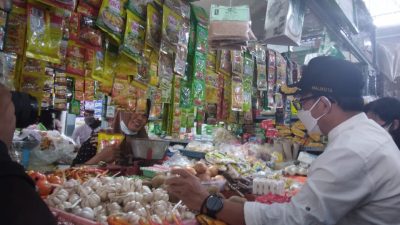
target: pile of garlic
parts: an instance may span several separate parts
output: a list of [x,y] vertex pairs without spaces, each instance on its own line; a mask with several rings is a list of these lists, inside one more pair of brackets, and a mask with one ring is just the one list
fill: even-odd
[[173,208],[173,204],[169,202],[169,197],[166,191],[160,188],[151,190],[148,186],[142,185],[142,180],[124,177],[102,177],[100,178],[92,178],[81,184],[76,180],[71,179],[55,189],[53,193],[46,199],[47,204],[52,207],[70,212],[77,215],[88,219],[97,221],[103,224],[107,224],[107,217],[113,215],[117,215],[128,221],[133,225],[139,224],[140,219],[147,218],[151,215],[151,220],[162,225],[162,220],[173,221],[173,215],[179,216],[183,220],[194,218],[194,214],[188,211],[186,207],[182,206]]

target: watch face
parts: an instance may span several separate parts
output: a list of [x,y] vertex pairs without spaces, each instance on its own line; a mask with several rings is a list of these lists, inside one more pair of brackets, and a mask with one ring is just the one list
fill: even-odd
[[207,201],[206,206],[206,208],[210,211],[218,211],[223,207],[223,203],[222,199],[216,196],[210,196]]

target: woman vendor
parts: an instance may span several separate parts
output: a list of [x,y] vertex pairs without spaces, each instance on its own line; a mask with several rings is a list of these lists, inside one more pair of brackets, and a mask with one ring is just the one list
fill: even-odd
[[[113,133],[122,133],[125,137],[121,144],[117,146],[118,145],[109,146],[99,152],[90,158],[88,158],[81,164],[96,164],[102,161],[108,163],[116,161],[115,162],[120,165],[127,165],[131,164],[134,159],[133,152],[129,144],[129,140],[133,138],[148,138],[145,126],[147,124],[151,106],[150,100],[147,100],[146,104],[146,108],[144,112],[128,112],[120,111],[115,118],[113,127]],[[92,144],[93,148],[97,150],[97,135],[96,133],[94,138],[96,141],[92,141],[93,145]]]

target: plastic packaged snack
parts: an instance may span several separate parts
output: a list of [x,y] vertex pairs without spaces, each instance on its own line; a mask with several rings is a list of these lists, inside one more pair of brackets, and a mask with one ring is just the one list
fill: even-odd
[[200,52],[196,52],[195,54],[195,58],[194,60],[195,64],[194,73],[194,77],[197,79],[205,79],[207,63],[206,55],[205,54]]
[[172,79],[171,79],[168,77],[160,77],[160,82],[161,98],[161,102],[164,103],[170,103],[171,99],[172,89]]
[[7,33],[6,37],[6,41],[7,45],[4,46],[4,51],[16,53],[17,55],[21,55],[24,53],[24,49],[26,34],[26,27],[27,23],[26,16],[26,9],[19,7],[18,7],[14,5],[11,12],[9,13],[8,18],[6,32]]
[[95,84],[94,80],[87,78],[85,78],[85,88],[84,92],[85,96],[85,100],[94,100],[95,90]]
[[[99,81],[101,81],[103,80],[105,59],[105,55],[103,51],[95,51],[93,62],[92,72],[91,77]],[[88,57],[90,57],[89,55]]]
[[197,106],[201,106],[204,104],[205,98],[206,85],[204,80],[194,79],[192,86],[193,102],[194,105]]
[[149,81],[149,69],[150,65],[148,60],[145,57],[140,64],[137,64],[137,72],[135,76],[134,77],[134,82],[135,82],[140,84],[135,85],[142,89],[146,89]]
[[[99,12],[99,8],[93,7],[93,6],[89,4],[84,1],[79,1],[79,3],[77,7],[76,12],[84,16],[90,17],[91,18],[95,18],[97,17]],[[101,2],[100,3],[101,5]]]
[[181,17],[175,12],[165,5],[163,7],[163,12],[162,33],[162,38],[169,42],[171,44],[175,45],[179,43],[180,31],[183,18]]
[[125,23],[125,19],[126,13],[124,7],[126,0],[103,0],[96,23],[99,27],[110,35],[114,39],[119,43],[120,43],[123,36],[124,27]]
[[59,8],[68,9],[66,10],[72,11],[74,10],[76,6],[77,0],[38,0],[41,2],[48,5]]
[[80,21],[80,18],[81,14],[74,12],[73,12],[68,22],[69,38],[71,40],[73,40],[78,41],[79,39]]
[[231,51],[232,69],[232,73],[234,74],[241,75],[243,72],[243,60],[242,51]]
[[138,16],[142,18],[146,18],[146,12],[147,4],[153,0],[128,0],[126,7],[129,10],[134,13]]
[[226,50],[220,50],[219,52],[218,50],[217,63],[218,61],[217,69],[218,67],[218,72],[225,74],[230,74],[232,70],[231,56],[230,51]]
[[4,11],[0,9],[0,50],[2,50],[4,49],[4,45],[5,37],[6,27],[7,13]]
[[251,55],[247,53],[245,53],[244,61],[243,74],[243,111],[246,112],[250,112],[252,107],[252,101],[253,81],[254,67],[254,63],[253,59]]
[[85,63],[84,65],[85,59],[85,49],[83,48],[79,45],[72,41],[71,40],[68,44],[67,54],[66,71],[66,72],[80,76],[85,76]]
[[174,68],[174,72],[182,77],[185,75],[187,58],[187,47],[182,46],[178,45],[176,49],[175,59]]
[[99,152],[106,148],[107,147],[113,146],[117,146],[123,141],[124,137],[123,135],[119,134],[111,134],[100,132],[98,135],[98,140],[97,151]]
[[123,43],[121,47],[122,52],[134,60],[138,63],[142,63],[142,59],[141,54],[142,54],[145,40],[145,23],[139,17],[132,13],[133,12],[128,11],[127,14],[127,19],[124,38]]
[[11,90],[15,90],[15,86],[14,84],[16,76],[16,69],[17,55],[16,55],[12,53],[8,53],[0,52],[0,83],[7,87]]
[[242,78],[239,76],[232,76],[232,93],[231,91],[232,97],[232,105],[231,109],[234,111],[242,111],[243,109],[243,91]]
[[26,57],[34,58],[58,64],[60,63],[60,51],[61,41],[63,34],[63,18],[49,11],[34,5],[28,3],[28,17],[27,38]]
[[196,50],[201,52],[206,53],[208,50],[208,29],[204,26],[199,24],[196,28]]
[[146,36],[146,43],[154,49],[158,49],[160,47],[162,22],[162,17],[161,13],[157,10],[153,4],[148,4],[147,7],[147,15]]
[[171,9],[173,10],[177,13],[182,17],[188,19],[190,18],[190,5],[186,2],[188,1],[180,0],[165,0],[164,3],[167,6]]
[[150,57],[149,68],[149,85],[156,86],[158,86],[159,82],[158,69],[158,58],[157,54],[154,53],[156,52],[153,52]]
[[101,31],[96,28],[95,25],[95,21],[89,17],[81,16],[80,19],[79,34],[79,38],[80,42],[85,44],[85,46],[92,48],[96,48],[98,49],[102,47],[103,37]]

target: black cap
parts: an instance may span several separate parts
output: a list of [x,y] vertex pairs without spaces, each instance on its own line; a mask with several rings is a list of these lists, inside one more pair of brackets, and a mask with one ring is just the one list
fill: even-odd
[[363,75],[356,65],[348,61],[330,56],[320,56],[312,59],[303,69],[303,75],[299,82],[292,85],[289,87],[297,87],[298,89],[295,94],[303,94],[310,93],[314,95],[320,96],[343,97],[362,97],[362,95],[364,84]]

